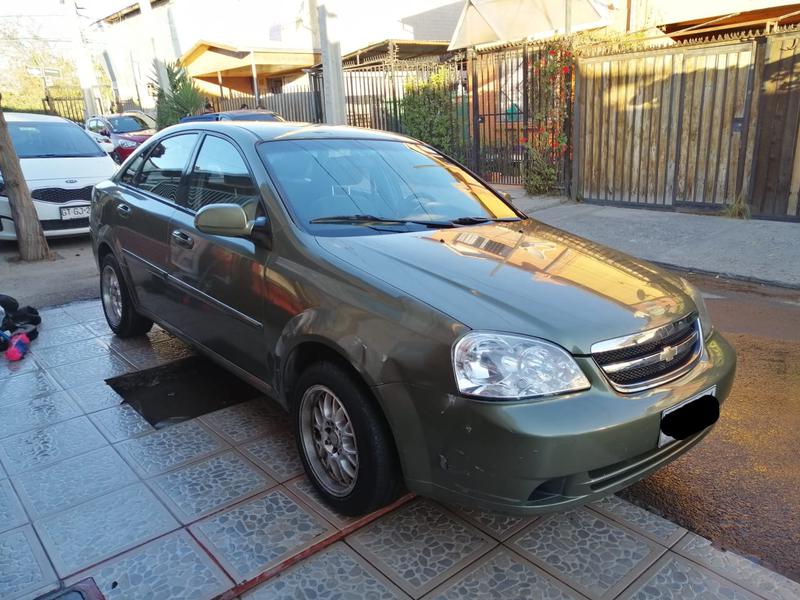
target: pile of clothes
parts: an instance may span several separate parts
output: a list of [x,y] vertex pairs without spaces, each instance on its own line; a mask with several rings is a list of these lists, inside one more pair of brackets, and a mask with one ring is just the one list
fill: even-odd
[[9,361],[19,361],[27,354],[31,343],[38,335],[37,327],[42,321],[37,309],[30,306],[21,307],[15,298],[0,293],[0,350]]

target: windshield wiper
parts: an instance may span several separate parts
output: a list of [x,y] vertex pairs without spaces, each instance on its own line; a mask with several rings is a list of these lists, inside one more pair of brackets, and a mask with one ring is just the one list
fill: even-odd
[[454,227],[453,223],[449,221],[441,221],[387,218],[363,214],[358,214],[354,215],[347,215],[323,217],[313,219],[308,222],[312,224],[349,224],[369,226],[374,225],[401,225],[411,223],[431,227]]
[[501,218],[497,218],[485,216],[463,216],[450,220],[450,223],[457,225],[465,225],[478,224],[488,222],[513,222],[521,220],[519,217]]

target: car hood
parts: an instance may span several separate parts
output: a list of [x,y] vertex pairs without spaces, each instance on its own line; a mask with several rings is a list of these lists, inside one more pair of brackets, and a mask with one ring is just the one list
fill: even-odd
[[472,328],[510,332],[539,337],[558,343],[574,354],[589,354],[592,343],[649,329],[675,320],[695,310],[691,297],[681,287],[678,279],[645,262],[533,220],[499,223],[422,232],[344,237],[317,237],[318,243],[326,250],[340,259],[363,270]]
[[121,139],[125,139],[133,141],[140,143],[145,141],[157,132],[153,129],[147,129],[138,131],[123,133],[115,134]]
[[[99,156],[85,157],[22,158],[20,162],[25,180],[30,183],[34,182],[51,181],[54,187],[73,187],[73,183],[80,183],[80,187],[97,183],[112,176],[118,167],[108,155],[104,154]],[[64,185],[69,180],[78,180]],[[35,187],[42,187],[40,184]]]

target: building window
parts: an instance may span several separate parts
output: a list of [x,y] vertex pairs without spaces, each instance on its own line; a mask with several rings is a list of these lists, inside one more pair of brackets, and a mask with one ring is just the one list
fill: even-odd
[[283,85],[283,78],[268,78],[267,81],[267,88],[268,92],[274,94],[278,94],[282,93]]

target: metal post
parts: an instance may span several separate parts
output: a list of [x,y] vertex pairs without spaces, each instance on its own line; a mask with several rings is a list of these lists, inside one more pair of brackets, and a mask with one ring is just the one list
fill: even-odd
[[73,50],[83,97],[84,111],[84,118],[88,119],[96,112],[94,108],[94,90],[97,84],[91,56],[83,38],[77,3],[73,0],[61,0],[65,6],[72,26]]
[[389,79],[392,113],[392,123],[390,127],[392,131],[400,131],[399,101],[397,97],[396,80],[395,74],[397,50],[394,41],[390,41],[388,47],[389,65]]
[[480,174],[480,149],[479,108],[479,98],[476,51],[471,47],[468,51],[468,59],[470,72],[472,93],[472,117],[473,147],[472,151],[473,157],[471,166],[476,173]]
[[328,7],[331,0],[322,0],[318,2],[317,15],[322,57],[323,73],[324,102],[325,106],[324,117],[326,123],[341,125],[346,125],[344,90],[344,82],[340,42],[339,39],[336,14],[331,12]]
[[251,68],[253,87],[254,94],[255,98],[256,108],[260,108],[260,97],[258,84],[257,71],[255,59],[255,52],[251,50]]
[[217,77],[220,96],[221,99],[224,99],[224,92],[221,73],[220,71],[217,71]]

